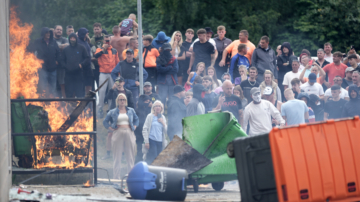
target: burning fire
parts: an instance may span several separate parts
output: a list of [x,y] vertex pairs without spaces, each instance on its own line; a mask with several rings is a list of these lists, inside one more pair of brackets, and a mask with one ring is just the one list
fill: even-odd
[[87,187],[91,186],[90,181],[89,179],[86,183],[83,183],[83,185]]
[[[14,8],[11,8],[10,23],[10,83],[11,99],[16,99],[22,96],[26,99],[35,99],[40,97],[37,93],[38,75],[38,69],[41,68],[43,61],[36,58],[33,53],[26,52],[26,47],[28,46],[30,39],[29,37],[33,27],[31,24],[23,24],[17,16]],[[64,168],[71,169],[79,167],[91,167],[90,163],[93,154],[90,148],[91,141],[89,135],[70,135],[66,136],[35,136],[36,144],[37,159],[33,162],[33,167],[38,169],[46,167],[55,168]],[[40,102],[32,102],[31,105],[41,106],[47,112],[50,126],[52,131],[56,131],[65,121],[69,114],[65,109],[69,106],[62,107],[59,102],[52,102],[48,103]],[[84,111],[75,123],[66,132],[92,131],[93,127],[93,120],[92,115],[90,118],[86,117]],[[58,146],[59,138],[64,142],[62,146]],[[59,158],[54,163],[54,152]],[[31,103],[26,103],[27,107]],[[35,152],[32,150],[33,157]]]

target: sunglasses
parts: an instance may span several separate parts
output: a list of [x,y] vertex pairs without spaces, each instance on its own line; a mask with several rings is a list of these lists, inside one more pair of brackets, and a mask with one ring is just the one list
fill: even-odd
[[126,99],[119,99],[119,101],[124,101],[125,103]]

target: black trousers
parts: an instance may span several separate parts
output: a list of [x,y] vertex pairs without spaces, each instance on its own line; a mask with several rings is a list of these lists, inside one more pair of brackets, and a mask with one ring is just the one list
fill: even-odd
[[82,72],[70,73],[72,72],[66,72],[65,77],[65,93],[67,98],[72,98],[76,96],[78,98],[83,98],[85,95],[85,90]]
[[156,67],[152,68],[146,68],[146,70],[148,74],[147,82],[148,80],[152,85],[152,92],[155,93],[155,86],[157,83],[157,71]]
[[137,152],[135,158],[135,165],[138,162],[143,161],[142,145],[144,141],[144,139],[142,135],[143,125],[144,124],[139,124],[139,125],[136,129],[134,133],[135,133],[136,139]]

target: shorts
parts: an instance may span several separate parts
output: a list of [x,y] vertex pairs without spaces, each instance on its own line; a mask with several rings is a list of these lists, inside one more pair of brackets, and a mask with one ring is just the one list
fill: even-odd
[[57,80],[60,85],[66,84],[65,83],[65,71],[67,70],[60,68],[62,69],[57,69]]
[[182,77],[183,75],[183,69],[182,65],[178,65],[179,67],[177,74],[178,77]]
[[87,86],[94,86],[94,77],[90,76],[84,76],[84,85]]

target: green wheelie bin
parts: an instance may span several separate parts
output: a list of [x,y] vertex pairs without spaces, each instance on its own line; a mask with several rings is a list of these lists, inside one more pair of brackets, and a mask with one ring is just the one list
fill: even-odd
[[237,180],[237,174],[235,160],[228,157],[226,148],[227,148],[228,143],[232,142],[235,138],[247,136],[233,114],[229,112],[218,112],[216,113],[210,113],[202,115],[187,117],[183,119],[183,140],[200,153],[212,161],[209,165],[189,175],[190,183],[194,185],[194,191],[197,192],[199,184],[203,184],[212,183],[213,188],[218,191],[222,189],[225,181]]

